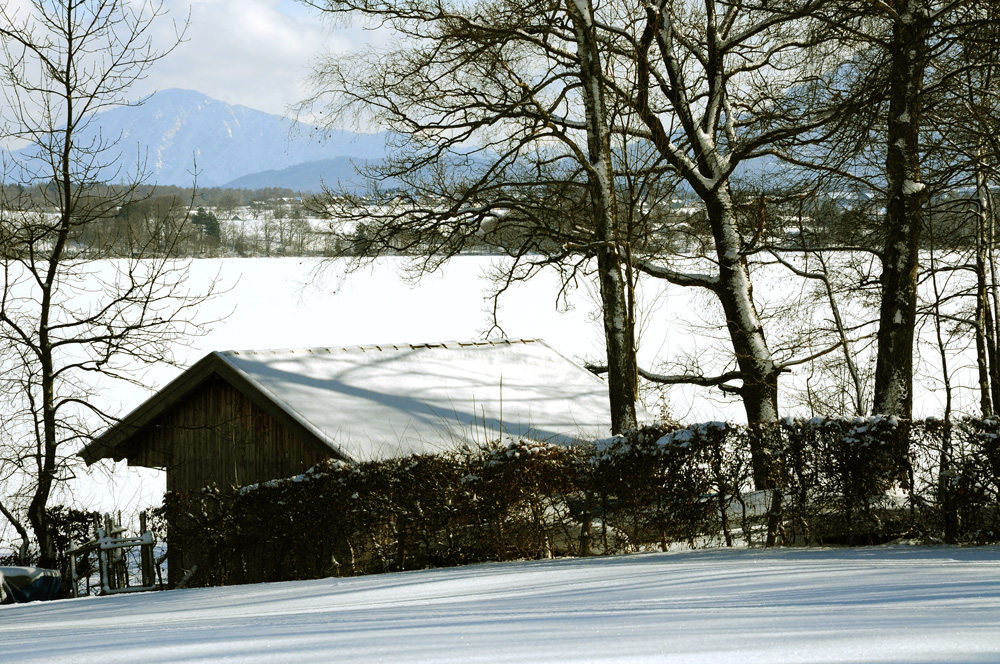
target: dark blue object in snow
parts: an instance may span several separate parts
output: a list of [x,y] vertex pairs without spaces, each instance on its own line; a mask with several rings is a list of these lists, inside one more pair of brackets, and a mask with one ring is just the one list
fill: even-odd
[[61,576],[57,570],[33,567],[16,567],[0,566],[0,601],[7,602],[21,603],[40,600],[50,600],[56,598],[61,584]]

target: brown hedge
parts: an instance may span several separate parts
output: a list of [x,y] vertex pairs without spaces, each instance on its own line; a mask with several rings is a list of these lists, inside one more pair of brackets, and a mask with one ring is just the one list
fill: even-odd
[[167,524],[174,569],[199,567],[192,584],[210,585],[353,575],[493,561],[718,545],[760,546],[766,541],[769,510],[779,543],[793,545],[878,543],[901,537],[975,543],[1000,541],[1000,439],[997,420],[901,422],[891,418],[785,419],[764,432],[775,455],[773,491],[752,490],[748,428],[725,423],[707,423],[684,428],[651,427],[589,445],[570,447],[516,438],[438,455],[423,455],[354,464],[327,461],[299,477],[247,487],[211,487],[200,491],[166,495],[160,514]]

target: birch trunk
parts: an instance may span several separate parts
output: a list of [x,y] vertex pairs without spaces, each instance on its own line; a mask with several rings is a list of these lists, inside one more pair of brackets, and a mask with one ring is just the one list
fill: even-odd
[[[986,182],[983,172],[982,164],[977,161],[975,171],[978,200],[979,204],[976,220],[976,251],[975,260],[976,286],[975,315],[974,320],[978,375],[982,416],[986,418],[991,417],[993,413],[991,390],[990,369],[996,363],[996,350],[993,346],[992,321],[988,318],[989,306],[987,284],[987,253],[988,239],[987,235],[989,210]],[[981,149],[976,156],[981,157]]]
[[993,199],[987,189],[987,195],[990,202],[989,211],[986,221],[986,256],[989,274],[989,278],[986,293],[985,316],[985,326],[987,341],[987,350],[992,353],[990,357],[991,383],[990,387],[994,413],[1000,412],[1000,347],[1000,339],[998,339],[996,327],[1000,319],[1000,284],[997,273],[997,263],[995,251],[995,217]]

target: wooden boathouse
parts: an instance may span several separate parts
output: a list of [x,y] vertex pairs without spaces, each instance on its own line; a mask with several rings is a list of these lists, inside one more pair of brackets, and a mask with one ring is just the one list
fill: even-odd
[[240,486],[299,474],[324,459],[362,460],[441,451],[467,440],[485,441],[502,433],[565,442],[607,436],[611,422],[605,382],[538,340],[503,340],[462,343],[401,344],[263,351],[226,351],[210,353],[86,446],[79,454],[90,465],[104,458],[165,470],[167,491],[195,490],[210,484]]

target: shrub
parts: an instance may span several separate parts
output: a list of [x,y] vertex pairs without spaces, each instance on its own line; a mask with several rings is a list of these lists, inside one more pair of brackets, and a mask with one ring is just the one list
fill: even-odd
[[168,524],[172,582],[197,563],[196,585],[211,585],[351,575],[487,561],[715,545],[761,545],[773,538],[784,544],[865,544],[905,536],[977,542],[1000,541],[1000,438],[997,420],[965,420],[953,427],[938,421],[907,423],[884,417],[787,419],[765,431],[773,461],[767,490],[755,491],[749,451],[752,435],[758,441],[762,430],[716,422],[687,427],[649,427],[587,446],[570,447],[510,437],[476,448],[363,463],[325,461],[301,476],[241,488],[217,487],[166,496],[159,515]]

